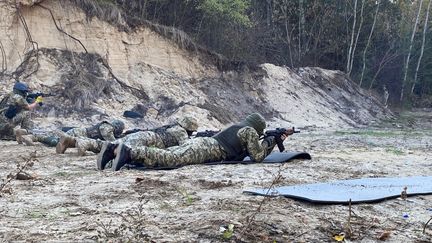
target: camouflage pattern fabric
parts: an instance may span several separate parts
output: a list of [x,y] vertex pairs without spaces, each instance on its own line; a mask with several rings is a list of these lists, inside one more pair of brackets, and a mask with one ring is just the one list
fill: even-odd
[[[132,161],[143,164],[147,167],[174,167],[192,164],[199,164],[207,162],[220,161],[224,160],[227,156],[225,151],[215,139],[210,137],[202,137],[189,140],[181,146],[175,146],[165,150],[146,146],[131,148],[131,157]],[[251,158],[257,162],[261,162],[274,147],[276,144],[269,144],[264,141],[260,144],[258,133],[251,127],[244,127],[238,131],[237,135],[241,141],[244,148],[248,153]]]
[[76,138],[76,147],[81,150],[85,152],[86,151],[90,151],[95,153],[99,153],[101,151],[104,141],[98,139],[82,138]]
[[[160,148],[166,148],[161,138],[157,133],[150,131],[140,131],[142,132],[133,133],[126,136],[113,142],[113,143],[117,144],[122,143],[129,147],[137,147],[144,146]],[[86,151],[91,151],[97,153],[99,153],[103,145],[104,141],[96,139],[82,138],[76,139],[77,143],[77,147]],[[175,137],[180,144],[184,143],[188,138],[186,130],[179,126],[173,126],[165,131]]]
[[115,130],[114,126],[108,123],[103,123],[105,124],[101,124],[101,127],[100,125],[99,130],[102,136],[105,141],[115,141],[116,139],[114,134],[114,130]]
[[30,113],[28,110],[28,104],[24,97],[18,94],[10,95],[7,106],[12,105],[19,107],[19,112],[12,119],[8,119],[4,114],[4,110],[0,115],[0,137],[6,136],[7,137],[13,135],[13,129],[19,125],[24,129],[28,130],[33,128],[34,124],[30,117]]
[[[108,123],[103,123],[99,128],[101,134],[105,141],[114,141],[116,140],[114,136],[114,127]],[[79,128],[74,128],[66,132],[66,134],[73,137],[82,138],[87,138],[87,132],[86,128],[81,128],[77,127]]]
[[87,137],[87,132],[86,128],[82,128],[78,127],[76,128],[74,128],[67,131],[66,134],[73,137],[80,137],[84,138]]

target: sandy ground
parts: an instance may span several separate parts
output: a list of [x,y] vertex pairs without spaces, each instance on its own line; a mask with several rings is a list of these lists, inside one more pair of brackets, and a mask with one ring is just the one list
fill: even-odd
[[[57,155],[54,149],[40,145],[29,147],[6,141],[1,141],[0,176],[4,183],[9,173],[16,174],[18,162],[22,166],[31,152],[37,151],[32,167],[27,166],[23,170],[36,178],[28,180],[12,180],[3,187],[0,199],[0,241],[92,241],[215,242],[229,241],[262,242],[332,242],[334,235],[344,232],[346,241],[359,242],[375,242],[380,238],[389,242],[432,242],[432,222],[423,233],[424,224],[432,217],[432,195],[410,197],[406,200],[394,199],[378,203],[352,205],[350,221],[348,205],[316,205],[285,198],[267,198],[242,194],[243,189],[269,187],[272,183],[279,186],[331,181],[338,179],[432,175],[432,134],[430,113],[415,113],[419,116],[413,130],[405,125],[413,120],[401,119],[402,125],[388,123],[387,127],[333,131],[305,131],[294,135],[284,144],[288,150],[309,152],[314,158],[310,161],[295,161],[282,165],[195,165],[169,171],[151,171],[123,170],[118,172],[96,171],[95,154],[77,158],[75,149],[69,149],[65,155]],[[231,235],[229,230],[223,232],[231,223],[234,227]],[[402,216],[408,212],[408,219]]]

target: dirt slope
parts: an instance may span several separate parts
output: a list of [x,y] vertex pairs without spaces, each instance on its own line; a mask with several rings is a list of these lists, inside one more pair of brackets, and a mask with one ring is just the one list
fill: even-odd
[[[1,74],[3,80],[2,91],[7,93],[15,77],[29,83],[36,90],[55,92],[60,96],[46,99],[46,106],[37,113],[45,127],[53,123],[67,125],[71,123],[90,123],[109,117],[121,117],[123,110],[134,108],[145,115],[144,121],[127,121],[130,126],[150,126],[162,124],[186,113],[196,116],[205,128],[220,128],[227,124],[237,121],[252,111],[257,111],[265,115],[271,126],[292,125],[303,127],[337,127],[367,124],[391,115],[377,100],[361,90],[341,73],[317,68],[303,68],[296,70],[265,64],[258,67],[231,66],[237,69],[220,70],[206,53],[181,48],[186,37],[179,31],[177,42],[166,38],[145,26],[132,29],[125,25],[123,29],[96,18],[88,16],[71,1],[64,0],[60,1],[45,0],[36,5],[25,0],[17,9],[7,1],[1,3],[0,39],[4,50],[2,67],[7,67]],[[124,25],[120,14],[116,23]],[[53,118],[46,122],[48,116]]]

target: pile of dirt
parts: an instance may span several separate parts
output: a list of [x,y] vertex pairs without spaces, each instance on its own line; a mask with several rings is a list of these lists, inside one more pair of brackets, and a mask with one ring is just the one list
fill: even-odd
[[46,0],[32,5],[22,4],[16,8],[8,2],[1,2],[1,28],[5,32],[0,37],[7,65],[0,78],[7,81],[1,90],[6,94],[15,79],[27,82],[36,90],[55,93],[59,96],[45,100],[46,106],[37,113],[42,123],[49,117],[57,123],[68,120],[73,123],[89,123],[109,117],[121,117],[125,110],[133,110],[143,113],[143,120],[127,120],[128,125],[145,127],[167,123],[186,113],[198,118],[203,128],[221,128],[225,125],[239,120],[252,112],[260,112],[269,120],[270,126],[339,127],[364,125],[391,116],[390,112],[381,106],[380,102],[359,88],[341,72],[314,68],[302,68],[294,70],[265,63],[257,67],[239,66],[221,71],[213,61],[205,62],[206,53],[185,49],[178,43],[161,35],[146,25],[126,31],[94,16],[89,17],[88,13],[77,7],[75,2]]

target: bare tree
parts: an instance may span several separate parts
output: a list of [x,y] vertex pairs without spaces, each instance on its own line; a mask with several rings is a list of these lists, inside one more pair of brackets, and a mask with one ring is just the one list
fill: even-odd
[[299,0],[299,21],[298,26],[299,24],[298,39],[298,60],[299,64],[300,64],[302,56],[302,42],[303,30],[305,22],[304,11],[303,0]]
[[371,29],[369,34],[367,43],[363,52],[363,64],[360,81],[359,84],[361,88],[363,80],[366,66],[366,54],[371,41],[371,40],[374,30],[375,27],[378,14],[381,1],[382,0],[378,0],[373,22]]
[[354,3],[354,17],[352,29],[351,34],[351,39],[348,54],[346,69],[346,71],[348,75],[349,76],[351,72],[350,68],[351,60],[351,55],[354,43],[355,29],[357,17],[357,4],[358,0],[355,0]]
[[362,3],[360,17],[360,21],[356,37],[353,48],[350,61],[350,70],[348,75],[350,75],[350,74],[352,70],[355,54],[356,46],[357,48],[358,41],[361,31],[364,19],[363,14],[365,2],[365,0],[362,0]]
[[423,30],[422,43],[421,47],[420,54],[417,65],[414,77],[414,80],[412,85],[410,94],[412,95],[414,91],[414,90],[417,80],[418,73],[423,55],[424,51],[426,32],[427,32],[429,16],[429,12],[432,0],[430,0],[427,7],[425,20]]
[[288,17],[289,19],[288,12],[288,0],[284,0],[283,3],[285,3],[281,7],[282,12],[284,13],[285,23],[286,38],[287,44],[289,51],[289,58],[291,67],[293,67],[293,62],[291,46],[291,40],[289,28]]
[[379,64],[377,70],[374,75],[371,81],[369,86],[369,90],[371,90],[375,81],[379,74],[385,66],[386,65],[393,60],[398,57],[397,51],[393,53],[391,53],[393,50],[395,44],[393,42],[391,45],[384,55]]
[[409,64],[414,38],[416,31],[418,23],[421,10],[422,6],[423,0],[420,0],[419,7],[417,13],[417,14],[413,28],[410,43],[408,54],[405,65],[404,70],[404,78],[403,76],[401,91],[400,96],[400,100],[402,103],[404,95],[407,76]]

